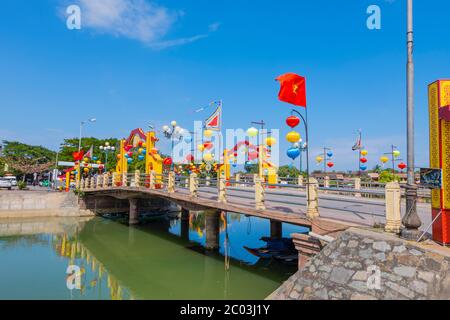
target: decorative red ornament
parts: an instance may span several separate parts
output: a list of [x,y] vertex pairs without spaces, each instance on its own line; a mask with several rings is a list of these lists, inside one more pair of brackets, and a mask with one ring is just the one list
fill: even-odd
[[128,156],[131,157],[133,156],[133,153],[132,152],[128,152]]
[[292,128],[294,128],[299,125],[300,121],[301,120],[297,117],[295,116],[291,116],[286,119],[286,121],[287,125]]
[[132,145],[128,145],[124,147],[125,151],[127,152],[131,150],[133,146]]
[[211,142],[205,142],[204,144],[204,148],[208,150],[212,149],[213,147],[213,143]]
[[333,162],[329,162],[328,161],[327,166],[330,168],[334,167],[334,163]]
[[363,156],[360,160],[361,163],[367,163],[368,160],[364,157]]
[[103,170],[104,168],[103,164],[102,166],[101,164],[99,167],[100,170]]
[[172,158],[168,157],[169,158],[165,158],[163,162],[163,164],[167,166],[172,165],[173,161]]
[[403,170],[408,166],[406,164],[402,162],[403,163],[398,164],[398,168],[401,170]]
[[141,148],[143,144],[143,141],[139,141],[138,144]]
[[192,154],[188,154],[186,157],[186,160],[189,162],[193,162],[195,159],[193,155]]

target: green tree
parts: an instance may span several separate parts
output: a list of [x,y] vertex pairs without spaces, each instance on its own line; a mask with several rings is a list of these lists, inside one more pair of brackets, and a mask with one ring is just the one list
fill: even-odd
[[4,171],[4,163],[8,164],[9,170],[12,173],[16,175],[23,175],[23,177],[28,174],[45,172],[55,165],[55,161],[56,153],[42,146],[35,146],[29,145],[15,141],[3,141],[4,147],[3,153],[4,157],[3,162],[2,171]]
[[284,166],[279,167],[278,172],[279,177],[281,177],[286,178],[284,177],[297,178],[300,174],[300,170],[292,166],[286,165]]
[[[83,137],[81,147],[85,154],[93,145],[93,155],[98,158],[98,160],[105,164],[106,159],[106,155],[101,149],[100,151],[100,146],[104,146],[106,142],[115,147],[117,151],[108,153],[107,171],[114,170],[117,163],[117,154],[120,147],[120,141],[115,138],[103,139],[99,139],[92,137]],[[78,151],[79,138],[71,138],[69,139],[65,139],[63,143],[60,147],[60,151],[59,158],[60,161],[73,161],[73,153]]]

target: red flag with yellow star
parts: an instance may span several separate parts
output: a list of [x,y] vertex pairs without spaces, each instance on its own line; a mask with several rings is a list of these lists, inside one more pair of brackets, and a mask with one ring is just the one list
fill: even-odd
[[279,100],[298,106],[306,107],[306,82],[305,78],[296,74],[292,73],[287,73],[276,78],[276,80],[279,81],[281,86],[279,94]]

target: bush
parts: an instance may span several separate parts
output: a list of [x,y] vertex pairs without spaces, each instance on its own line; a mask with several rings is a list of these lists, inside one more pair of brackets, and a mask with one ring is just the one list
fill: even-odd
[[26,182],[22,181],[18,181],[17,185],[20,191],[21,190],[25,190],[27,187],[27,186]]

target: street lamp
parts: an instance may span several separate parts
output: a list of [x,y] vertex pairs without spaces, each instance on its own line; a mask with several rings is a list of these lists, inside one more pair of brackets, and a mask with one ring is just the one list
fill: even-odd
[[175,139],[178,139],[180,142],[183,137],[184,131],[179,125],[178,127],[177,121],[173,120],[175,121],[171,121],[170,126],[168,125],[164,125],[162,129],[163,133],[166,138],[171,140],[171,153],[172,161],[171,168],[173,171],[174,165],[174,149]]
[[113,153],[117,150],[116,149],[113,145],[112,147],[109,142],[105,142],[105,145],[101,145],[99,148],[101,151],[105,153],[105,170],[107,170],[108,156],[109,153]]
[[90,119],[82,121],[81,121],[80,125],[80,129],[79,140],[78,153],[81,149],[81,145],[82,133],[82,129],[84,125],[85,124],[90,122],[91,123],[95,123],[97,119],[95,118],[90,118]]

